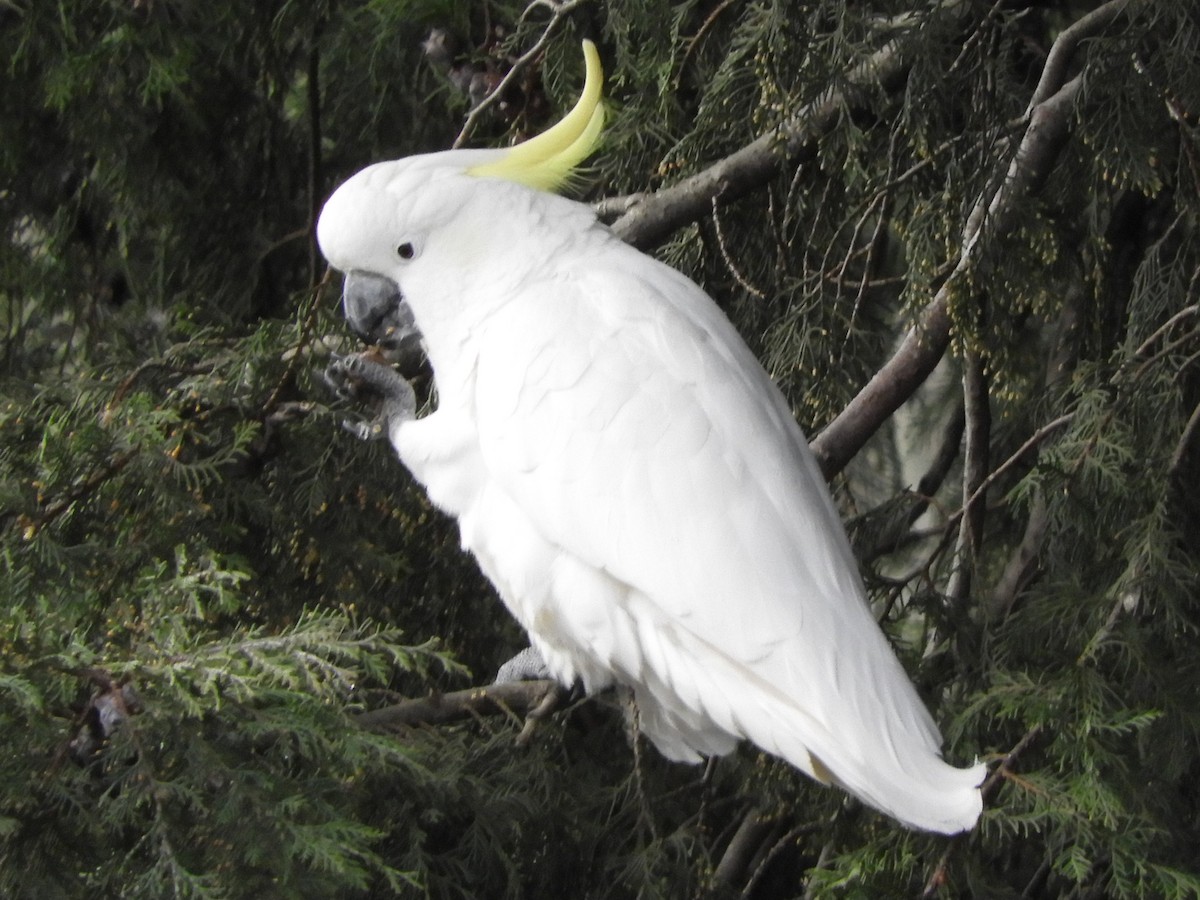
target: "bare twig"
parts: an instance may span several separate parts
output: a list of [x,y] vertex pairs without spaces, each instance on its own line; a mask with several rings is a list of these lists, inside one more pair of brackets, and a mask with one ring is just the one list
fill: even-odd
[[1184,428],[1180,438],[1172,454],[1168,470],[1168,477],[1172,478],[1179,475],[1189,454],[1200,441],[1200,405],[1197,405],[1193,410]]
[[718,249],[729,273],[739,285],[751,295],[758,299],[765,299],[765,293],[751,284],[748,280],[740,271],[730,254],[726,245],[719,214],[718,197],[714,196],[712,200],[712,217]]
[[687,40],[684,55],[677,69],[676,76],[676,88],[683,72],[687,67],[692,55],[695,50],[723,12],[731,6],[735,0],[722,0],[707,16],[693,36]]
[[1174,314],[1141,343],[1132,356],[1137,358],[1147,355],[1155,342],[1166,335],[1175,325],[1187,318],[1195,316],[1200,312],[1200,304],[1192,304],[1180,310]]
[[[981,495],[989,489],[991,485],[1026,456],[1029,452],[1035,448],[1052,433],[1071,421],[1074,417],[1074,413],[1066,413],[1056,418],[1036,431],[1003,463],[989,474],[966,502],[970,504],[976,502]],[[955,515],[962,515],[961,511]]]
[[526,14],[535,7],[543,6],[551,10],[551,17],[536,42],[515,61],[509,70],[488,94],[469,113],[459,134],[453,143],[452,148],[460,148],[467,140],[481,117],[502,98],[504,94],[518,76],[542,54],[549,39],[565,16],[588,0],[563,0],[559,3],[548,0],[536,0],[526,9]]

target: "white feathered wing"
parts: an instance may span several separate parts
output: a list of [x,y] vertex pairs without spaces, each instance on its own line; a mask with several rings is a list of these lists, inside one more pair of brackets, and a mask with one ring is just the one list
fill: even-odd
[[712,300],[678,273],[609,237],[509,300],[475,330],[475,415],[486,484],[460,521],[463,537],[559,677],[600,685],[614,679],[635,689],[642,729],[666,756],[683,761],[728,752],[744,737],[822,781],[834,781],[875,808],[918,828],[952,833],[972,827],[980,812],[983,765],[958,770],[941,760],[939,733],[871,614],[843,527],[807,445],[783,398]]

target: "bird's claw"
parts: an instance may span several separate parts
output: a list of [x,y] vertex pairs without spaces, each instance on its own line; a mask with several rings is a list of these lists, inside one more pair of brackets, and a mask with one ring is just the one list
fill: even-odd
[[369,442],[377,440],[385,436],[386,432],[385,423],[378,417],[368,420],[343,419],[342,424],[343,428],[360,440]]
[[380,413],[370,421],[344,420],[342,426],[361,440],[376,440],[385,436],[393,425],[416,417],[416,395],[408,381],[387,365],[358,355],[334,356],[322,375],[323,382],[338,398],[346,400],[359,400],[370,396],[381,397],[383,402]]

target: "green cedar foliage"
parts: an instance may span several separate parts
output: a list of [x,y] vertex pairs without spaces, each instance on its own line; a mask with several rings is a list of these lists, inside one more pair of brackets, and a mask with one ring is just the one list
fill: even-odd
[[[1200,18],[1189,3],[645,0],[533,4],[406,0],[189,4],[172,0],[0,3],[0,220],[0,671],[0,895],[15,897],[1195,897],[1200,891],[1197,768],[1200,485]],[[356,443],[317,377],[331,350],[351,348],[310,233],[321,200],[343,176],[374,160],[450,146],[475,99],[545,35],[545,48],[464,139],[497,144],[536,130],[570,103],[579,83],[578,38],[596,38],[606,62],[612,124],[585,183],[590,199],[654,192],[680,184],[778,128],[780,147],[798,119],[811,130],[752,183],[736,183],[669,228],[653,250],[710,290],[784,389],[809,434],[819,434],[894,353],[905,330],[939,302],[951,326],[943,365],[834,480],[880,618],[943,728],[951,761],[992,761],[986,814],[975,832],[953,839],[910,833],[748,748],[704,770],[670,764],[628,736],[620,697],[583,700],[545,720],[522,747],[515,714],[374,733],[355,724],[359,712],[485,682],[522,639],[435,511],[383,446]],[[1068,98],[1040,173],[1005,195],[1006,176],[1022,173],[1033,98]],[[859,79],[856,66],[901,59],[887,77]],[[819,97],[834,98],[824,125],[808,113]]]

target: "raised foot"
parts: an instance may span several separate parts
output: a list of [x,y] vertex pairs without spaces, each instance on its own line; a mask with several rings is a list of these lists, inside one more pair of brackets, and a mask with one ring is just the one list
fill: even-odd
[[344,428],[362,440],[374,440],[385,437],[394,425],[416,418],[416,395],[410,383],[389,366],[360,355],[343,356],[335,355],[325,370],[322,377],[327,387],[339,398],[356,401],[373,398],[382,399],[382,405],[376,417],[368,421],[345,419],[342,424]]

